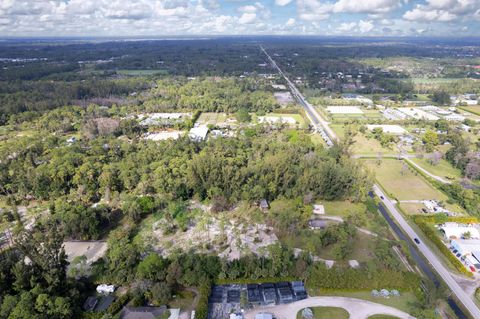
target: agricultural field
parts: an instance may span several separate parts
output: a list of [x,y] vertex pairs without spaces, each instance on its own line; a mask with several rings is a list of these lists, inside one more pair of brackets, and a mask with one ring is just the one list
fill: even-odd
[[201,114],[196,123],[200,125],[217,125],[221,123],[225,123],[228,119],[232,121],[230,122],[236,122],[236,121],[233,116],[230,116],[225,113],[224,113],[205,112]]

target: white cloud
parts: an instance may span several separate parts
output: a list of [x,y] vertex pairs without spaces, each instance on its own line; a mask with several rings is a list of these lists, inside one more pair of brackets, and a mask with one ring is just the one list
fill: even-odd
[[279,6],[285,6],[291,3],[294,0],[275,0],[275,4]]
[[239,23],[244,24],[250,24],[255,22],[257,17],[256,13],[244,13],[240,16],[239,20]]
[[475,18],[475,12],[480,9],[480,0],[427,0],[426,4],[418,4],[411,10],[404,13],[403,18],[410,21],[429,21],[448,22],[463,18],[469,19],[470,18]]
[[381,13],[390,12],[398,8],[402,5],[403,1],[399,0],[364,0],[360,1],[344,0],[340,0],[333,5],[333,12],[342,12],[365,13]]
[[257,12],[257,7],[253,5],[245,5],[247,6],[242,6],[238,8],[238,11],[244,13],[253,13]]
[[349,23],[341,23],[339,27],[338,26],[337,31],[344,32],[349,32],[353,30],[357,25],[357,23],[355,22],[351,22]]
[[367,33],[373,30],[374,29],[374,25],[372,21],[369,20],[369,21],[360,20],[358,23],[358,27],[360,32],[363,33]]
[[295,25],[296,24],[296,20],[293,18],[289,18],[286,23],[286,26],[290,27]]

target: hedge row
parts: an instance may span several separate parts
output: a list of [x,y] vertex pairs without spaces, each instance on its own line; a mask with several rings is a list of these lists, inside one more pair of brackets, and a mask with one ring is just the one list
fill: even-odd
[[199,291],[200,296],[196,310],[195,317],[195,318],[200,319],[207,319],[208,317],[208,307],[209,309],[208,301],[211,291],[211,283],[207,280],[200,286]]
[[[479,223],[479,219],[477,217],[469,216],[449,216],[446,218],[447,222],[454,222],[462,224],[464,224]],[[423,222],[424,223],[436,223],[435,215],[423,216],[425,215],[414,215],[413,218],[415,223]]]
[[464,265],[457,259],[439,237],[433,228],[429,226],[429,224],[425,222],[421,221],[417,218],[414,218],[414,221],[416,224],[422,231],[429,240],[434,243],[437,247],[445,256],[458,271],[463,274],[467,276],[472,277],[472,273],[466,269]]

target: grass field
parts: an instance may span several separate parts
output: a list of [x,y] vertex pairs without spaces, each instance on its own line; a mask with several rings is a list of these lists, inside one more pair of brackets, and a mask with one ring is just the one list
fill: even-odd
[[448,179],[461,179],[461,171],[455,168],[447,161],[443,159],[439,161],[438,165],[434,165],[430,164],[426,158],[412,158],[411,160],[418,165],[429,172],[437,176]]
[[[300,127],[305,127],[306,125],[305,119],[299,114],[291,114],[273,113],[269,113],[264,116],[273,117],[279,117],[277,118],[284,117],[289,117],[294,119]],[[256,114],[252,114],[252,121],[253,123],[257,123],[258,121]]]
[[424,178],[402,161],[391,159],[383,159],[379,166],[377,160],[366,160],[367,165],[375,174],[378,181],[392,197],[401,200],[423,200],[434,199],[439,201],[443,201],[447,200],[447,196],[436,189],[425,181]]
[[466,111],[475,115],[480,116],[480,105],[476,105],[478,106],[463,106],[457,107],[460,109],[464,111]]
[[[360,132],[354,138],[355,143],[352,145],[351,150],[354,154],[362,154],[366,155],[377,156],[378,153],[389,154],[393,153],[397,150],[383,147],[378,141],[372,138],[370,139]],[[338,136],[342,139],[344,138],[345,130],[345,126],[340,124],[332,124],[330,126]]]
[[408,313],[412,310],[411,304],[417,301],[414,292],[404,292],[400,291],[401,295],[398,297],[387,298],[377,297],[373,297],[370,291],[344,291],[330,290],[318,289],[316,290],[309,290],[309,295],[316,296],[314,295],[323,296],[339,296],[348,297],[366,300],[385,305],[393,307],[399,309]]
[[215,113],[205,112],[203,113],[202,113],[197,121],[200,125],[215,125],[226,121],[228,117],[226,113]]
[[[336,307],[313,307],[309,309],[311,309],[313,313],[313,318],[316,319],[347,319],[349,318],[349,314],[345,309]],[[297,315],[297,319],[302,319],[302,311],[300,311]]]
[[366,209],[365,204],[361,203],[353,203],[349,201],[325,201],[325,202],[320,203],[324,205],[326,215],[344,217],[346,217],[351,214],[359,213],[363,213]]

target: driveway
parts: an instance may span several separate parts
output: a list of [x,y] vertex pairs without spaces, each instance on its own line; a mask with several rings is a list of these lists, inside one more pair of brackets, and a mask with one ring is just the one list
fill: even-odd
[[408,314],[395,308],[360,299],[341,297],[326,297],[312,297],[292,303],[283,305],[261,307],[249,311],[245,313],[245,319],[254,319],[256,313],[264,312],[272,313],[276,319],[296,319],[297,313],[303,309],[309,307],[337,307],[344,308],[350,315],[350,319],[365,319],[376,314],[381,314],[393,316],[403,319],[410,319],[415,318]]

